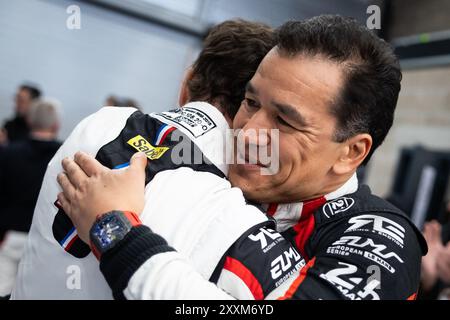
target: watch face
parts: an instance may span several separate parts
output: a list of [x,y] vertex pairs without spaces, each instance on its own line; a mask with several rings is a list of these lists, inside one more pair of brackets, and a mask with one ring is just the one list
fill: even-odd
[[121,212],[112,212],[102,217],[101,220],[95,223],[91,231],[91,237],[93,241],[98,249],[103,252],[112,247],[118,241],[122,239],[131,228],[130,222],[125,218]]

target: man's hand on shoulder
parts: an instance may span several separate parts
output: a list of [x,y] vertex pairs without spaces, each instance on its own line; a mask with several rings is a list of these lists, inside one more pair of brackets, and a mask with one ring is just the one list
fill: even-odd
[[62,164],[64,171],[57,176],[57,180],[61,187],[63,192],[58,194],[58,201],[75,226],[79,236],[84,242],[89,243],[89,232],[97,217],[113,210],[131,211],[140,214],[144,206],[145,170],[147,163],[147,159],[144,153],[137,153],[130,159],[130,166],[125,169],[112,170],[104,166],[93,157],[83,152],[76,152],[74,159],[66,158],[62,160]]

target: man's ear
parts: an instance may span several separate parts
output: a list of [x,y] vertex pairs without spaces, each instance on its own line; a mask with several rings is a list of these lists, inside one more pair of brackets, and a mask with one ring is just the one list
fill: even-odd
[[355,136],[342,143],[341,154],[337,161],[333,166],[333,170],[336,174],[340,175],[350,173],[355,171],[365,159],[369,153],[372,146],[372,138],[368,133],[363,133]]
[[185,74],[180,88],[179,99],[179,106],[181,107],[188,103],[190,100],[190,95],[188,86],[188,82],[193,78],[193,71],[192,67],[189,67]]

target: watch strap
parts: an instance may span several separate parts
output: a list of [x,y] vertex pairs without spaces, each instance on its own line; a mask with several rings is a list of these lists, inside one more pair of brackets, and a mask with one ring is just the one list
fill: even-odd
[[[96,220],[95,224],[100,222],[102,218],[109,214],[109,213],[120,214],[126,218],[130,223],[132,228],[141,225],[142,223],[139,218],[139,216],[135,213],[131,211],[123,211],[115,210],[98,216]],[[95,244],[91,239],[90,241],[90,246],[93,253],[95,257],[96,257],[99,261],[102,254]]]
[[141,220],[140,220],[138,215],[135,213],[131,211],[122,211],[125,216],[130,222],[133,228],[134,227],[142,224]]

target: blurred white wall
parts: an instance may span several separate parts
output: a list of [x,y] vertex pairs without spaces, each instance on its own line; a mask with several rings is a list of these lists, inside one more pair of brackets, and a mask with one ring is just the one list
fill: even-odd
[[450,150],[450,66],[444,67],[403,71],[402,87],[395,115],[394,124],[383,145],[376,151],[368,169],[368,183],[377,195],[386,195],[393,183],[394,171],[400,155],[401,148],[420,144],[430,149],[443,150]]
[[[0,121],[12,115],[13,95],[18,85],[26,79],[38,83],[43,90],[45,95],[55,97],[63,104],[63,125],[60,137],[65,138],[79,121],[102,106],[107,95],[112,93],[135,98],[146,112],[166,110],[177,105],[177,93],[185,69],[194,58],[194,52],[200,44],[197,38],[179,33],[156,25],[86,3],[62,0],[41,1],[37,0],[0,0]],[[81,7],[81,30],[70,30],[66,28],[66,20],[70,15],[66,13],[66,8],[75,3]]]

